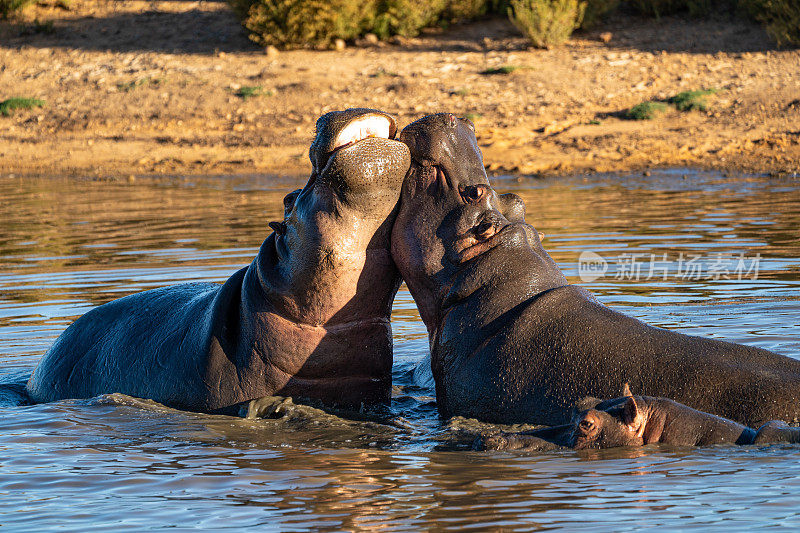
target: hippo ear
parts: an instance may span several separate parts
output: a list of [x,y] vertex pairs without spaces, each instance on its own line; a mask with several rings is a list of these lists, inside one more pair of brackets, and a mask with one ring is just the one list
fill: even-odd
[[632,395],[628,395],[623,408],[623,422],[628,428],[640,438],[644,431],[644,414],[639,407],[635,399]]
[[622,389],[622,396],[625,397],[631,397],[633,396],[630,389],[629,384],[628,382],[625,382]]

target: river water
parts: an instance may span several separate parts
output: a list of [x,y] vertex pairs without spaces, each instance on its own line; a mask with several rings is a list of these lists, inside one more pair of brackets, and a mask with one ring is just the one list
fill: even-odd
[[[393,306],[395,395],[391,407],[365,417],[342,417],[299,408],[276,420],[250,420],[177,411],[145,401],[116,395],[30,406],[15,406],[12,397],[0,400],[0,529],[35,531],[57,530],[231,529],[253,527],[263,531],[472,529],[521,530],[563,528],[593,531],[658,529],[741,529],[768,526],[800,527],[800,446],[676,448],[663,447],[531,454],[469,451],[478,423],[437,418],[430,374],[425,368],[427,337],[409,293],[402,288]],[[581,283],[614,308],[665,328],[759,346],[800,359],[800,182],[796,180],[673,170],[623,176],[599,176],[538,180],[503,177],[493,180],[497,190],[520,193],[528,206],[527,220],[546,234],[544,245],[572,282]],[[256,177],[139,179],[134,182],[4,178],[0,187],[0,383],[23,383],[47,347],[70,322],[96,305],[131,293],[183,281],[221,281],[249,262],[268,233],[267,222],[282,217],[282,196],[303,183],[297,179]]]

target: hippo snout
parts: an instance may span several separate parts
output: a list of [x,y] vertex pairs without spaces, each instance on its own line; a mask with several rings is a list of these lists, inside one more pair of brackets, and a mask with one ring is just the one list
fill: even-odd
[[486,212],[479,216],[474,225],[463,234],[455,239],[448,254],[448,259],[455,264],[460,264],[468,261],[504,243],[512,243],[516,241],[517,224],[512,224],[496,210]]

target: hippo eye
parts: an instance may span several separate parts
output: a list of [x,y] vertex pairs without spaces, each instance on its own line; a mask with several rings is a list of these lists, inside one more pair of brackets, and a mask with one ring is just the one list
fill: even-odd
[[462,186],[459,191],[463,201],[468,204],[477,204],[485,197],[489,189],[486,185],[471,185],[469,186]]

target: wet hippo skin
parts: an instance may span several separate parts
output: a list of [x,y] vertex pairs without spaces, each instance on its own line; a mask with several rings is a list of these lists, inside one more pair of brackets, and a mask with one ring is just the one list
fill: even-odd
[[403,179],[409,167],[409,149],[395,139],[395,119],[375,110],[353,109],[326,114],[317,121],[317,134],[310,150],[313,171],[305,187],[286,196],[284,221],[269,223],[274,232],[265,240],[253,262],[222,284],[196,283],[156,289],[115,300],[90,311],[73,323],[45,354],[27,384],[28,393],[35,403],[117,392],[155,400],[170,406],[198,411],[223,412],[240,403],[268,395],[307,397],[346,406],[389,401],[391,385],[392,339],[389,317],[392,301],[401,281],[390,255],[390,235]]
[[800,361],[757,348],[687,335],[653,327],[604,306],[586,290],[567,281],[542,246],[540,236],[525,220],[525,206],[516,195],[498,195],[490,188],[471,122],[446,114],[428,116],[403,129],[400,138],[411,149],[412,163],[401,194],[401,207],[392,233],[392,254],[416,302],[428,330],[438,409],[445,418],[456,415],[500,423],[566,424],[574,403],[587,396],[614,398],[625,381],[643,395],[671,398],[688,406],[756,427],[769,420],[795,420],[800,414]]

